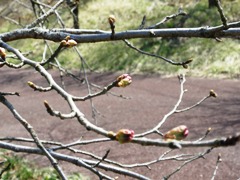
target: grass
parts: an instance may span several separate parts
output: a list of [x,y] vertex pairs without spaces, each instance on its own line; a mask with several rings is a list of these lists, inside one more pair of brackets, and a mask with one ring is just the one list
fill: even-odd
[[[0,161],[2,162],[0,165],[0,172],[1,174],[0,179],[3,180],[8,180],[12,179],[17,180],[58,180],[60,179],[58,175],[54,169],[52,168],[38,168],[34,165],[25,159],[21,158],[20,157],[15,155],[15,154],[5,150],[0,150]],[[89,180],[89,178],[84,176],[79,173],[72,173],[74,174],[68,176],[68,180]]]
[[[209,9],[207,0],[199,1],[197,4],[195,1],[185,0],[178,1],[168,0],[155,1],[139,0],[127,1],[129,0],[118,0],[114,1],[104,0],[98,0],[94,1],[88,0],[84,0],[80,7],[80,27],[83,29],[93,29],[110,30],[107,19],[110,14],[114,14],[116,18],[116,31],[124,31],[130,29],[137,29],[141,23],[143,16],[146,15],[146,26],[154,24],[160,21],[166,16],[177,12],[180,5],[189,14],[184,17],[178,17],[165,23],[161,28],[185,27],[200,27],[220,25],[221,21],[218,12],[216,8]],[[220,43],[212,39],[188,38],[176,38],[172,39],[166,38],[157,38],[153,39],[135,39],[130,41],[133,45],[142,50],[150,53],[154,53],[176,61],[180,61],[194,58],[187,73],[193,76],[226,76],[231,78],[239,76],[240,64],[239,52],[240,48],[239,40],[229,39],[225,39]],[[119,71],[133,73],[156,73],[172,75],[183,71],[183,68],[171,65],[158,59],[140,54],[133,50],[127,47],[122,40],[117,42],[104,42],[98,43],[80,44],[78,48],[88,64],[93,69],[99,71]],[[11,42],[12,45],[18,48],[23,52],[32,51],[29,57],[37,61],[42,60],[42,53],[44,49],[43,42],[40,40],[24,40]],[[80,69],[81,61],[77,54],[73,49],[68,49],[59,55],[59,60],[65,68],[74,69]],[[240,14],[239,10],[240,6],[240,0],[228,1],[222,1],[224,12],[230,22],[239,20]],[[72,20],[65,6],[58,11],[61,14],[66,27],[72,27]],[[0,32],[6,32],[12,29],[16,29],[17,26],[4,21],[4,25]],[[47,27],[57,27],[56,20],[53,15],[49,20]],[[31,18],[27,10],[22,17],[22,23],[28,23]],[[51,42],[51,47],[56,50],[57,44]],[[50,56],[50,52],[46,52],[46,57]]]

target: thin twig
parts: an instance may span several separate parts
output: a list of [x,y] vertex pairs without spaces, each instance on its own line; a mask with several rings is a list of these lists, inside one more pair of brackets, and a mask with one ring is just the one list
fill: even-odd
[[190,163],[198,159],[203,158],[204,158],[205,155],[209,153],[214,149],[212,148],[209,149],[205,151],[206,152],[201,153],[198,155],[189,160],[186,161],[181,165],[174,171],[168,175],[163,178],[163,180],[167,180],[173,175],[179,171],[185,166]]
[[225,15],[224,14],[223,9],[219,0],[214,0],[218,3],[216,5],[221,18],[221,20],[223,24],[223,26],[226,28],[224,29],[228,29],[227,19]]
[[17,92],[0,92],[0,96],[14,95],[20,96],[21,95]]
[[99,162],[93,166],[93,168],[97,167],[99,164],[105,160],[110,152],[110,149],[108,149],[105,154]]
[[144,15],[141,23],[138,29],[139,29],[139,30],[144,28],[146,21],[146,15]]
[[181,62],[176,62],[172,60],[159,55],[154,54],[143,51],[139,49],[134,46],[128,41],[126,39],[124,40],[123,40],[127,46],[134,50],[135,50],[140,53],[146,55],[157,58],[161,59],[173,65],[184,65],[188,64],[193,60],[188,60]]
[[186,14],[188,13],[181,11],[179,12],[178,13],[167,16],[161,21],[157,23],[156,24],[145,28],[146,29],[156,29],[161,25],[168,21],[168,20],[176,18],[176,17],[181,15],[182,16],[188,15]]
[[208,135],[211,131],[211,128],[208,128],[204,135],[200,138],[197,140],[196,141],[196,142],[204,140]]
[[191,106],[180,110],[176,110],[175,113],[178,113],[187,111],[193,108],[194,108],[199,105],[204,101],[210,97],[212,96],[209,95],[205,97],[195,104]]
[[219,164],[222,162],[221,155],[220,153],[217,158],[216,166],[212,176],[211,180],[214,180],[216,176]]
[[149,130],[140,134],[135,135],[135,137],[142,137],[155,132],[164,124],[168,117],[172,115],[176,110],[179,106],[182,101],[183,96],[185,92],[183,86],[186,80],[184,75],[181,75],[180,80],[180,94],[177,102],[171,111],[165,115],[164,116],[162,119],[156,126]]
[[35,26],[46,19],[52,14],[56,11],[55,10],[66,0],[59,0],[50,10],[41,16],[40,17],[30,24],[26,26],[27,29],[35,27]]

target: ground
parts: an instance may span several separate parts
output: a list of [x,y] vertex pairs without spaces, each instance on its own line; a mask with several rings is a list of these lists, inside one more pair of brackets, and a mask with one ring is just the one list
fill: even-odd
[[[155,126],[163,117],[167,113],[172,109],[177,102],[180,90],[178,78],[174,77],[167,78],[159,75],[132,75],[133,83],[129,86],[125,88],[116,88],[111,91],[118,95],[123,95],[126,99],[109,94],[97,97],[93,100],[94,106],[98,111],[97,120],[93,120],[91,114],[90,101],[82,102],[78,102],[79,109],[94,123],[108,130],[115,131],[122,128],[127,128],[132,129],[137,133],[141,133]],[[218,98],[209,98],[199,106],[189,111],[182,113],[178,113],[170,116],[160,130],[164,132],[176,126],[183,124],[188,126],[190,133],[186,140],[195,140],[203,136],[207,129],[211,126],[212,130],[207,139],[218,138],[224,136],[228,136],[240,131],[240,98],[239,94],[240,90],[240,85],[239,80],[194,78],[190,77],[186,77],[186,82],[184,86],[187,91],[184,96],[181,104],[180,109],[193,105],[207,95],[212,88],[218,94]],[[1,77],[0,82],[1,92],[16,91],[20,93],[20,97],[15,96],[7,97],[18,111],[33,127],[41,139],[48,140],[60,141],[64,143],[69,143],[81,139],[87,139],[99,137],[92,132],[88,132],[75,120],[60,120],[50,115],[46,111],[42,101],[47,100],[54,109],[67,113],[69,112],[69,108],[63,99],[57,92],[51,92],[41,93],[33,90],[27,86],[27,81],[31,81],[42,86],[48,86],[43,77],[31,69],[20,70],[10,69],[4,67],[0,69]],[[208,155],[189,164],[184,167],[169,179],[211,179],[213,173],[216,165],[217,156],[220,152],[222,160],[215,179],[222,179],[235,180],[240,178],[240,147],[239,143],[235,146],[220,148],[216,148]],[[87,150],[102,157],[109,148],[110,150],[108,158],[125,164],[138,163],[154,160],[168,150],[168,148],[152,147],[144,147],[130,143],[121,145],[116,142],[111,142],[104,144],[99,144],[77,147],[82,150]],[[0,116],[1,122],[0,133],[0,137],[12,136],[19,137],[30,137],[28,133],[24,129],[4,106],[0,103]],[[163,161],[150,166],[151,170],[146,167],[137,167],[130,170],[140,173],[153,179],[160,179],[164,176],[169,174],[182,164],[182,162],[168,161]],[[69,77],[65,77],[64,80],[67,91],[75,95],[86,95],[85,84],[81,84]],[[106,85],[118,75],[113,73],[109,73],[101,74],[95,73],[89,76],[90,81],[96,84],[102,85]],[[80,172],[94,180],[98,178],[86,170],[60,161],[65,173]],[[208,148],[190,148],[178,150],[174,150],[170,155],[176,154],[191,153],[197,154],[206,150]],[[46,166],[50,164],[47,159],[40,156],[26,156],[41,166]],[[51,74],[60,83],[59,72],[51,70]],[[117,175],[121,179],[131,179]],[[78,155],[87,159],[89,157]]]

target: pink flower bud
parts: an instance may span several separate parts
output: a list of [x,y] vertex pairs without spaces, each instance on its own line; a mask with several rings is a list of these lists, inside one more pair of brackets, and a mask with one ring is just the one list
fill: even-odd
[[166,133],[164,134],[163,138],[166,140],[182,140],[188,136],[189,132],[188,128],[186,127],[188,126],[182,125],[179,126],[172,129]]
[[133,138],[134,134],[134,131],[132,130],[126,129],[122,129],[118,131],[116,135],[116,140],[120,142],[119,143],[123,144],[124,143],[130,142]]
[[130,76],[127,74],[122,74],[124,75],[120,75],[117,79],[118,83],[117,84],[118,87],[125,87],[131,84],[132,83],[132,79],[131,76]]

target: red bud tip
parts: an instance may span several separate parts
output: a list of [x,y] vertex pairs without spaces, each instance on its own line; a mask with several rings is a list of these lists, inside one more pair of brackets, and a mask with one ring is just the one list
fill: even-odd
[[179,126],[172,129],[166,133],[164,134],[163,138],[166,140],[182,140],[188,136],[189,132],[188,128],[186,127],[188,126],[182,125]]
[[116,140],[120,142],[119,143],[123,144],[124,143],[130,142],[133,138],[134,136],[134,131],[132,130],[126,129],[122,129],[118,131],[116,135]]
[[132,83],[132,79],[130,75],[126,74],[122,74],[124,75],[120,75],[117,79],[118,83],[117,84],[118,87],[125,87],[131,84]]

